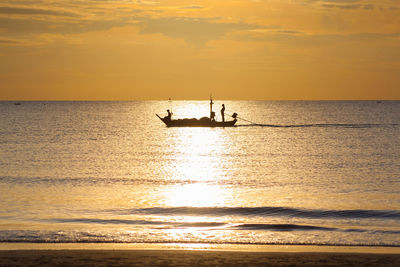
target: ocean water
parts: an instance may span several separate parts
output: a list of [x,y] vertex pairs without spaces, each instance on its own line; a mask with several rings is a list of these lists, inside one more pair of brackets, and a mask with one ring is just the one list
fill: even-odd
[[209,115],[209,101],[62,102],[21,102],[20,106],[12,102],[0,102],[0,242],[57,243],[136,243],[221,244],[365,246],[400,247],[400,101],[215,101],[215,109],[218,115],[221,104],[225,102],[227,114],[238,112],[240,119],[235,128],[167,128],[154,114],[166,115],[166,109],[172,109],[175,118],[200,117]]

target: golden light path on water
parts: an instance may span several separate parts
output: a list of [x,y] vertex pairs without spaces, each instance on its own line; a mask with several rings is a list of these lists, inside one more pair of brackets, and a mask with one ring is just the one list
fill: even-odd
[[226,147],[227,141],[222,139],[227,138],[218,129],[202,128],[186,128],[178,133],[175,150],[176,154],[173,165],[169,168],[168,172],[171,178],[175,180],[181,180],[184,184],[177,184],[165,192],[164,196],[161,200],[163,205],[176,207],[179,206],[200,207],[221,206],[225,205],[226,191],[217,183],[226,178],[226,172],[223,168],[224,162],[223,156],[230,147]]
[[[173,145],[174,156],[175,155],[173,164],[169,166],[167,172],[170,178],[176,180],[180,180],[183,182],[175,184],[164,191],[160,201],[163,206],[172,207],[223,207],[228,205],[228,200],[231,193],[229,189],[219,183],[228,178],[226,169],[227,163],[224,157],[229,151],[229,136],[225,134],[221,128],[177,128],[175,129],[168,129],[175,133],[170,141]],[[205,231],[207,227],[197,227],[186,227],[169,229],[164,232],[172,239],[177,240],[200,240],[206,238],[210,235],[210,231]],[[190,223],[208,223],[220,222],[216,217],[178,215],[172,217],[164,218],[172,221]],[[179,114],[185,114],[189,118],[194,117],[199,118],[206,115],[207,110],[204,107],[204,103],[201,107],[192,104],[185,106],[183,105],[178,107]],[[183,244],[181,245],[186,248],[197,248],[199,244]],[[223,234],[213,231],[212,236]],[[205,244],[200,246],[204,248]]]

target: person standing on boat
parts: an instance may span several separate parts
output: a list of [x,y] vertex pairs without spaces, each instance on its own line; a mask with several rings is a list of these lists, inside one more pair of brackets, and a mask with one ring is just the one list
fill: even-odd
[[221,114],[222,118],[222,121],[225,122],[224,114],[225,108],[224,104],[222,104]]

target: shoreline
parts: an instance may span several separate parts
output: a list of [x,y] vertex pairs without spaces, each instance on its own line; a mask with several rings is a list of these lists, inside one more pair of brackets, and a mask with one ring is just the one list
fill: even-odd
[[14,243],[0,242],[0,251],[15,250],[164,250],[201,251],[216,251],[239,252],[272,252],[295,253],[354,253],[377,254],[400,254],[400,247],[376,246],[335,246],[301,245],[261,245],[239,244],[210,244],[188,243],[28,243],[18,242]]
[[166,249],[162,250],[140,249],[123,250],[119,249],[115,250],[84,250],[65,249],[61,250],[0,250],[0,266],[191,266],[299,266],[397,266],[400,261],[400,254],[349,253],[329,252],[273,252],[251,251],[228,251],[206,250],[182,250]]

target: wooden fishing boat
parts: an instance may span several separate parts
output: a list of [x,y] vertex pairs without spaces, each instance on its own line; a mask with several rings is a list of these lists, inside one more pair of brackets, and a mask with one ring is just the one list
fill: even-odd
[[167,127],[234,127],[236,122],[237,122],[237,112],[232,115],[233,120],[229,121],[216,121],[215,118],[215,112],[212,111],[212,107],[213,103],[212,99],[210,99],[210,117],[203,117],[199,119],[194,118],[176,119],[171,119],[172,113],[168,112],[169,115],[162,118],[157,113],[156,116],[163,122],[164,122]]
[[208,117],[203,117],[200,119],[186,119],[188,118],[182,119],[171,119],[167,116],[163,118],[156,114],[159,119],[165,123],[167,127],[234,127],[237,121],[236,117],[234,120],[228,121],[223,121],[225,122],[212,120]]

